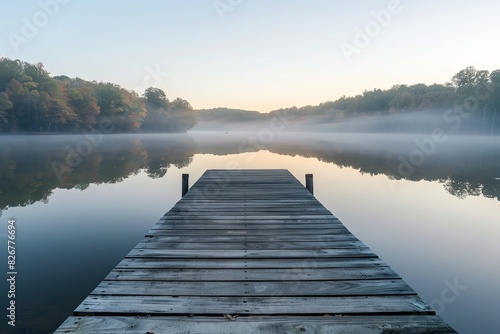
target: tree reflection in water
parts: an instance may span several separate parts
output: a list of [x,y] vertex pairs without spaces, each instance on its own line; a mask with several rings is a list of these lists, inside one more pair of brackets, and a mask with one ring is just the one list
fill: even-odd
[[[254,147],[247,145],[243,150],[240,144],[250,134],[195,134],[155,135],[108,135],[88,152],[79,157],[71,156],[76,151],[84,136],[4,136],[0,142],[0,210],[16,206],[26,206],[40,201],[47,202],[54,189],[60,188],[85,190],[90,184],[117,183],[144,170],[151,179],[164,177],[172,165],[179,168],[188,166],[196,154],[210,154],[223,155],[257,151],[263,149],[277,154],[315,158],[325,162],[356,169],[362,173],[383,174],[393,179],[405,179],[415,181],[425,180],[442,183],[449,193],[460,198],[479,195],[500,200],[500,139],[496,138],[464,137],[451,138],[440,146],[419,165],[412,166],[411,173],[401,173],[401,163],[415,148],[414,137],[406,135],[328,134],[286,133],[277,134],[271,142]],[[58,172],[54,166],[59,166]]]

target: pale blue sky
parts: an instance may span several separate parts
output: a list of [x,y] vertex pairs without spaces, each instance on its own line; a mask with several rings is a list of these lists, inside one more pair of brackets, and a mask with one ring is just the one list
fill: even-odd
[[[499,69],[500,43],[500,6],[496,0],[470,1],[403,0],[399,1],[279,0],[100,0],[25,0],[21,1],[0,1],[0,56],[42,63],[53,76],[63,74],[88,80],[109,81],[141,93],[150,85],[163,89],[169,98],[181,97],[187,99],[196,109],[223,106],[267,112],[276,108],[314,104],[336,99],[343,95],[351,96],[374,88],[390,88],[393,84],[442,83],[449,81],[452,75],[469,65],[488,70]],[[391,3],[395,4],[390,18],[378,24],[372,13],[387,12]],[[369,33],[368,40],[355,40],[357,29]],[[348,44],[358,49],[347,58],[342,50]],[[38,32],[25,27],[32,24]]]

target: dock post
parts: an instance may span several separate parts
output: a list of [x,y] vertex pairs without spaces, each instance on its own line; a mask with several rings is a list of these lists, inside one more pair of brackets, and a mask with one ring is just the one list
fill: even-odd
[[306,182],[306,187],[312,195],[314,194],[313,189],[313,174],[305,174]]
[[182,198],[188,192],[189,186],[189,174],[182,174]]

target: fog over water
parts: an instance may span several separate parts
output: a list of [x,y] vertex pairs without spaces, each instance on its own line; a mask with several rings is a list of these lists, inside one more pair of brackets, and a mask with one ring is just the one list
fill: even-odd
[[[147,230],[180,199],[180,175],[188,172],[192,184],[208,168],[286,168],[303,183],[304,173],[313,173],[315,178],[315,196],[355,234],[393,268],[429,303],[438,308],[445,280],[457,280],[469,288],[438,313],[461,333],[474,333],[475,328],[468,319],[472,316],[491,332],[499,325],[492,311],[500,307],[496,278],[500,273],[494,265],[500,236],[500,137],[475,133],[459,135],[442,126],[440,132],[437,125],[413,134],[392,132],[384,133],[321,131],[326,124],[316,124],[316,131],[305,131],[310,125],[295,119],[288,120],[265,121],[238,132],[236,124],[223,124],[211,131],[201,127],[184,134],[44,135],[0,136],[0,221],[16,218],[18,226],[19,258],[18,333],[51,333],[144,235]],[[6,259],[2,257],[0,265],[6,267]]]
[[[265,150],[282,155],[310,157],[341,166],[354,168],[364,173],[385,175],[392,179],[429,180],[442,183],[449,192],[459,197],[481,194],[485,196],[500,199],[498,180],[500,176],[500,137],[496,136],[448,134],[439,128],[427,134],[367,133],[336,133],[295,131],[291,132],[277,126],[268,125],[250,131],[234,131],[230,126],[214,131],[191,131],[187,134],[135,134],[101,135],[97,133],[82,135],[0,136],[0,182],[3,194],[0,206],[5,207],[28,204],[47,199],[52,189],[61,188],[84,187],[92,183],[118,182],[145,168],[152,178],[164,176],[170,166],[187,167],[195,154],[207,154],[226,155]],[[15,194],[17,199],[8,200]]]

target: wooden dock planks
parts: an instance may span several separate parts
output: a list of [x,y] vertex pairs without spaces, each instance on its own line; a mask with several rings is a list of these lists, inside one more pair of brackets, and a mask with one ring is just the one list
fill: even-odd
[[397,274],[366,246],[346,229],[344,225],[325,208],[287,170],[208,170],[182,199],[152,227],[145,237],[92,292],[60,327],[56,333],[99,333],[104,332],[143,333],[321,333],[455,333]]

